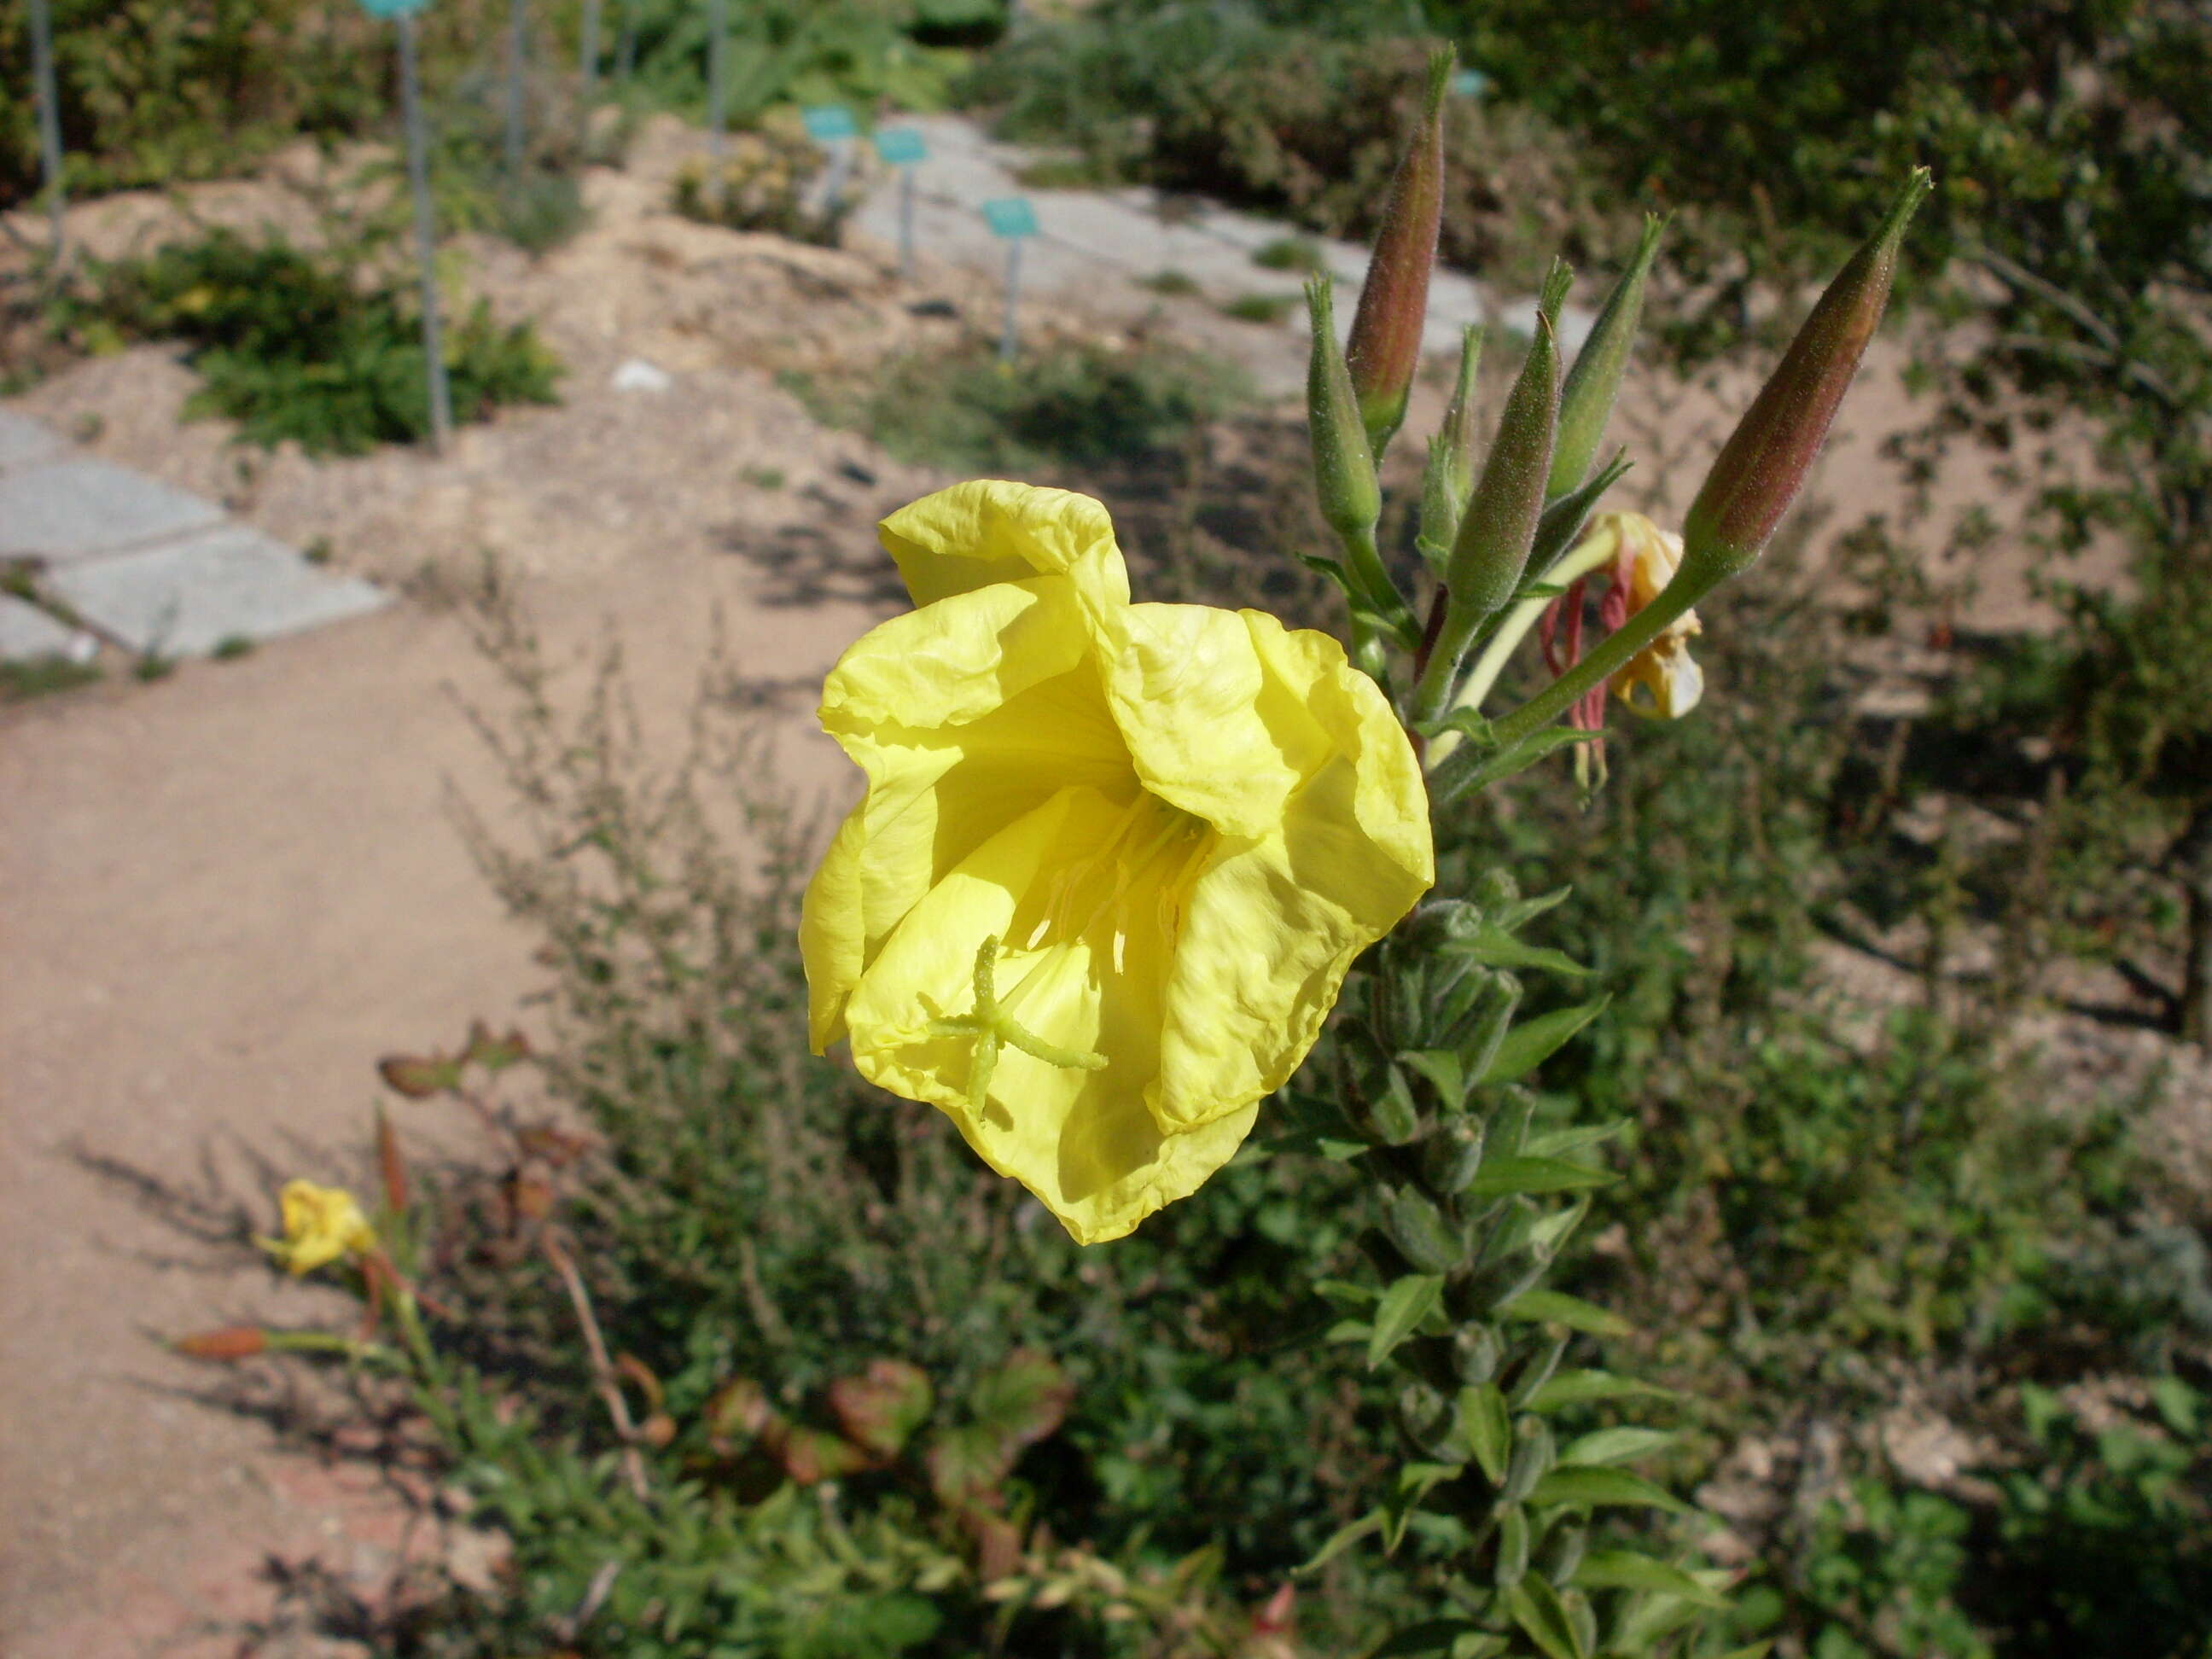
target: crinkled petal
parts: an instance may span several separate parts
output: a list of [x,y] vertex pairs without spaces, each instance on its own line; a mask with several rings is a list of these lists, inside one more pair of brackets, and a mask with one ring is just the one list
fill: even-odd
[[1373,683],[1351,668],[1336,641],[1308,631],[1291,632],[1261,612],[1243,615],[1270,683],[1259,704],[1279,730],[1282,752],[1304,757],[1307,774],[1265,837],[1222,844],[1188,890],[1169,989],[1159,1080],[1148,1101],[1162,1127],[1172,1130],[1215,1120],[1283,1085],[1310,1049],[1356,955],[1395,925],[1434,881],[1426,792],[1407,740]]
[[[1146,1104],[1146,1090],[1158,1075],[1171,915],[1161,901],[1177,878],[1172,867],[1125,879],[1110,857],[1136,814],[1160,810],[1080,787],[1066,789],[989,842],[929,890],[886,943],[854,992],[849,1014],[855,1063],[865,1077],[893,1092],[939,1105],[989,1166],[1028,1187],[1080,1243],[1120,1237],[1149,1213],[1192,1190],[1236,1152],[1254,1114],[1230,1114],[1190,1134],[1164,1134]],[[1009,1046],[1001,1049],[984,1103],[968,1097],[977,1038],[931,1032],[930,1020],[972,1012],[975,953],[986,938],[1004,940],[995,981],[1003,1011],[1048,1043],[1107,1056],[1102,1071],[1057,1066]],[[1060,876],[1088,871],[1072,888]]]
[[[822,724],[869,776],[868,794],[840,834],[807,893],[802,939],[810,939],[810,1028],[817,1045],[836,1040],[843,998],[884,936],[942,876],[989,838],[1073,782],[1128,794],[1135,787],[1126,748],[1108,714],[1094,659],[1088,614],[1064,578],[1048,577],[978,589],[878,625],[844,654],[824,690]],[[814,979],[817,957],[827,978]]]
[[959,483],[919,500],[880,521],[879,539],[896,563],[917,607],[987,586],[1046,574],[1067,574],[1095,605],[1126,605],[1129,598],[1126,569],[1106,507],[1093,498],[1066,491],[994,479]]
[[1129,607],[1100,623],[1108,655],[1106,694],[1139,775],[1150,791],[1235,837],[1265,835],[1300,777],[1257,706],[1268,678],[1241,614],[1201,605],[1146,604]]

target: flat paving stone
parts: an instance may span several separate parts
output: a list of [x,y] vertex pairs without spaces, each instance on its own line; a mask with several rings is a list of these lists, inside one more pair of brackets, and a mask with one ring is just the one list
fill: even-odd
[[222,511],[212,503],[143,475],[95,459],[70,458],[0,475],[0,557],[37,556],[57,563],[125,549],[219,523]]
[[58,435],[41,422],[0,408],[0,472],[35,465],[59,457],[65,446]]
[[25,662],[56,657],[83,661],[96,651],[96,641],[13,594],[0,593],[0,661]]
[[390,602],[388,594],[364,581],[321,572],[293,550],[243,525],[227,523],[159,547],[69,564],[47,573],[43,586],[92,625],[136,651],[173,656],[205,655],[227,639],[264,640],[362,614]]

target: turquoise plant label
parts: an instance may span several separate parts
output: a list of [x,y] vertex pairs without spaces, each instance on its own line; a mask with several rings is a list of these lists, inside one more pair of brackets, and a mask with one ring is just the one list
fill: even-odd
[[895,129],[879,129],[874,135],[874,146],[880,159],[887,164],[897,166],[912,166],[927,160],[927,148],[922,137],[916,130]]
[[1457,96],[1471,99],[1480,98],[1489,89],[1490,79],[1480,70],[1470,68],[1458,70],[1451,76],[1450,89]]
[[981,204],[981,211],[991,233],[1000,238],[1012,240],[1033,236],[1038,234],[1039,228],[1031,205],[1026,198],[1016,197],[990,200]]
[[851,110],[842,105],[809,106],[802,111],[802,119],[807,136],[819,144],[854,138],[857,131]]
[[382,19],[393,19],[418,13],[425,8],[428,0],[360,0],[362,9],[372,15]]

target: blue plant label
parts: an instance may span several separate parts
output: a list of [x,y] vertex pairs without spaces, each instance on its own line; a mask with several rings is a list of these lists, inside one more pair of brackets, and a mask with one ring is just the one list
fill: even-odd
[[927,148],[921,133],[912,129],[893,128],[878,130],[872,142],[883,162],[896,166],[914,166],[927,159]]
[[824,105],[805,107],[801,112],[805,130],[810,138],[820,144],[854,138],[857,131],[854,117],[849,108],[842,105]]
[[1012,240],[1034,236],[1039,234],[1039,228],[1030,203],[1024,198],[1015,197],[990,200],[981,204],[981,211],[991,233],[999,238]]
[[362,9],[373,16],[381,19],[393,19],[418,13],[427,6],[427,0],[359,0]]
[[1450,89],[1456,96],[1471,99],[1479,99],[1489,89],[1490,78],[1479,70],[1469,68],[1457,70],[1451,78]]

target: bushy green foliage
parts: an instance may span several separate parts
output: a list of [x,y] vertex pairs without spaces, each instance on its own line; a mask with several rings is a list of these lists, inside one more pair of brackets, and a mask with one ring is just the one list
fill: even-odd
[[[58,301],[55,321],[81,344],[99,349],[140,338],[182,337],[204,383],[188,403],[187,414],[214,414],[240,422],[241,440],[270,447],[291,439],[312,453],[360,453],[380,443],[417,441],[429,431],[420,317],[406,283],[396,277],[367,286],[338,252],[309,252],[276,239],[257,243],[219,228],[192,240],[174,243],[143,259],[94,264],[84,272],[84,289]],[[553,402],[558,367],[528,322],[501,327],[481,301],[448,324],[444,349],[456,418],[481,421],[501,404]]]
[[[1095,177],[1197,191],[1277,212],[1325,234],[1364,238],[1375,232],[1399,149],[1416,110],[1427,45],[1402,8],[1221,8],[1170,0],[1107,0],[1014,34],[972,76],[966,95],[1000,112],[1000,130],[1011,137],[1080,148]],[[1521,111],[1462,102],[1447,124],[1447,187],[1441,247],[1447,261],[1528,278],[1559,245],[1592,234],[1580,181],[1550,125]]]
[[981,343],[945,353],[914,353],[881,364],[859,383],[793,382],[821,419],[861,428],[900,458],[957,471],[999,474],[1054,466],[1103,467],[1128,464],[1172,448],[1200,423],[1224,416],[1249,396],[1249,382],[1235,367],[1165,342],[1147,339],[1124,347],[1056,338],[1029,348],[1013,362],[1003,362]]

